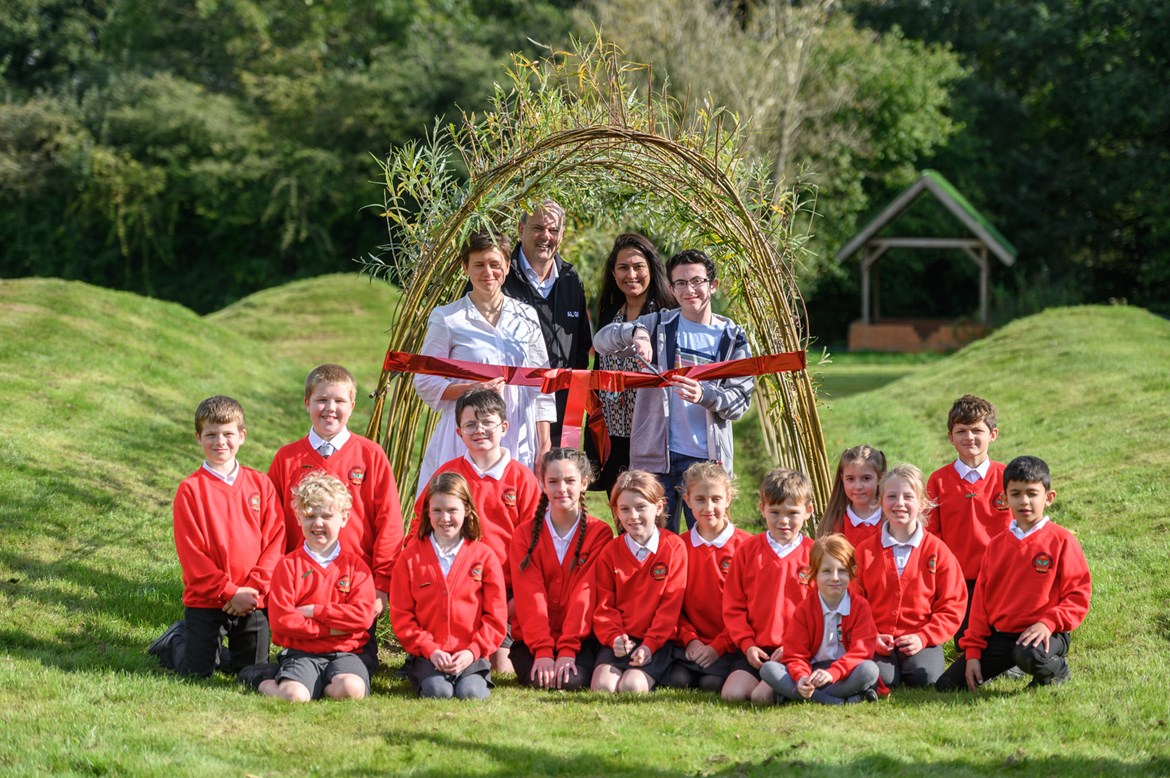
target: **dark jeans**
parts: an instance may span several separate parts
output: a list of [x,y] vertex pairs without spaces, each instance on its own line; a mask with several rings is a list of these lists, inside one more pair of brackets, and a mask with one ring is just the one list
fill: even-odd
[[679,533],[680,525],[678,510],[680,505],[685,516],[687,529],[693,527],[695,523],[694,515],[682,499],[680,489],[683,484],[683,476],[685,472],[692,464],[708,461],[707,459],[692,457],[670,452],[670,470],[666,473],[655,474],[665,491],[666,503],[666,515],[667,519],[666,528],[675,533]]
[[875,654],[873,660],[878,668],[881,679],[887,686],[892,688],[901,685],[920,687],[933,685],[945,670],[945,659],[942,646],[928,646],[912,656],[907,656],[896,649],[887,655]]
[[[231,616],[217,608],[200,608],[186,607],[184,618],[184,634],[177,636],[170,646],[169,656],[161,657],[163,664],[181,674],[207,678],[217,668],[236,674],[246,666],[268,662],[270,649],[270,631],[265,610],[258,609],[246,616]],[[219,667],[221,638],[226,635],[230,657],[230,666],[226,668]]]
[[963,619],[960,626],[953,639],[953,643],[957,653],[960,656],[964,656],[964,651],[960,648],[959,643],[960,638],[964,635],[967,629],[973,600],[973,595],[976,583],[974,580],[966,580],[966,586],[968,595],[966,608]]
[[[1020,633],[1010,633],[992,632],[982,653],[980,667],[984,683],[1016,666],[1033,677],[1034,683],[1041,685],[1050,684],[1055,677],[1068,671],[1066,659],[1070,640],[1070,633],[1052,633],[1047,653],[1042,646],[1023,647],[1017,643]],[[967,663],[965,656],[961,656],[943,674],[936,683],[938,691],[950,691],[966,688],[965,676]]]

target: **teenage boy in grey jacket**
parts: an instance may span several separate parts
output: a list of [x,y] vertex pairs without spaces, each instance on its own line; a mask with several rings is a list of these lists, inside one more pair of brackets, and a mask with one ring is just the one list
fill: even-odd
[[[682,475],[691,464],[702,461],[717,461],[731,474],[733,461],[732,422],[748,411],[755,382],[752,377],[699,381],[680,376],[672,379],[670,388],[638,389],[631,432],[630,467],[655,473],[666,491],[668,528],[677,533],[679,526],[677,511]],[[712,296],[718,287],[715,264],[702,250],[687,250],[673,256],[666,265],[679,309],[649,313],[631,322],[610,324],[597,332],[593,348],[600,354],[633,352],[660,372],[682,367],[751,357],[746,334],[738,324],[711,311]],[[688,528],[694,526],[694,515],[683,503]]]

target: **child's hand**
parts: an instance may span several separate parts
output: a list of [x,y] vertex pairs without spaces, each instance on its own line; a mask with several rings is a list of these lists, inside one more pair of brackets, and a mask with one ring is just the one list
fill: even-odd
[[630,656],[631,656],[629,663],[631,667],[639,667],[648,664],[652,657],[651,651],[643,644],[634,649]]
[[625,633],[615,638],[613,645],[615,656],[619,658],[624,657],[634,649],[635,643]]
[[877,637],[877,652],[882,655],[888,655],[894,650],[895,646],[894,638],[888,634],[879,634]]
[[1026,647],[1033,646],[1041,646],[1045,652],[1049,652],[1050,638],[1052,633],[1051,629],[1041,622],[1037,622],[1022,632],[1017,640],[1017,643]]
[[696,639],[689,642],[686,648],[685,655],[686,659],[693,662],[702,668],[707,668],[718,659],[719,655],[715,649],[708,645]]
[[388,592],[378,590],[376,594],[375,619],[379,618],[388,609]]
[[571,676],[578,676],[578,669],[574,659],[566,657],[561,657],[556,660],[555,667],[555,675],[557,688],[562,688],[563,684],[568,683]]
[[796,682],[796,687],[801,696],[806,699],[810,698],[817,687],[811,682],[811,676],[804,676]]
[[444,673],[451,673],[450,669],[452,662],[452,656],[448,653],[442,650],[437,649],[431,655],[429,659],[434,667]]
[[966,663],[965,676],[969,690],[972,692],[977,692],[979,687],[983,682],[983,678],[981,670],[981,664],[980,660],[974,659],[968,659]]
[[556,666],[553,659],[545,657],[535,659],[530,675],[530,681],[539,688],[551,688],[556,678]]
[[452,675],[459,675],[475,660],[470,650],[465,649],[456,652],[452,655],[449,664],[449,668],[446,672]]
[[222,611],[232,616],[241,616],[250,614],[257,606],[258,602],[257,598],[258,592],[255,588],[247,587],[239,587],[233,597],[228,600],[222,608]]
[[310,619],[314,618],[315,609],[315,605],[309,604],[310,605],[297,606],[296,611],[305,618]]
[[774,650],[768,659],[774,662],[781,662],[783,656],[784,650],[782,646]]
[[745,652],[745,657],[751,666],[755,669],[759,669],[765,661],[768,661],[769,657],[764,650],[757,646],[750,646]]
[[675,392],[680,399],[693,403],[697,403],[702,399],[703,393],[702,385],[697,381],[688,377],[679,375],[671,378],[670,382],[674,388]]
[[919,635],[911,633],[901,636],[894,641],[896,646],[900,652],[906,656],[912,656],[921,651],[924,647],[922,639]]
[[833,681],[831,674],[825,669],[816,669],[809,677],[810,683],[817,688],[831,684]]

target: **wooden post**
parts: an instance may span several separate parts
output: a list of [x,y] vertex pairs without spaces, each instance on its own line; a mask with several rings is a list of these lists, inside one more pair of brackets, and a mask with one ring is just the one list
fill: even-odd
[[871,249],[867,244],[863,249],[861,268],[862,323],[868,326],[870,323],[870,261]]
[[986,245],[981,245],[979,250],[980,258],[980,321],[982,325],[987,325],[989,316],[989,292],[988,288],[990,264]]

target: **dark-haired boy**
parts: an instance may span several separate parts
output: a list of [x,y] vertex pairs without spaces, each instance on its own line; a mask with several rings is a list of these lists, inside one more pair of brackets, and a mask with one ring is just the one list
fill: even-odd
[[[733,467],[732,423],[749,409],[755,380],[749,377],[702,381],[680,376],[671,379],[671,388],[638,389],[632,423],[630,467],[656,473],[666,492],[667,527],[673,532],[680,530],[677,509],[680,502],[677,489],[688,466],[701,461],[717,461],[731,474]],[[631,322],[610,324],[598,331],[593,344],[599,354],[633,352],[660,371],[751,357],[746,332],[732,320],[712,312],[712,296],[718,288],[716,264],[701,250],[687,250],[674,255],[666,265],[679,308],[647,314]],[[694,527],[694,514],[683,504],[687,527]]]
[[[928,530],[939,536],[959,561],[968,589],[968,615],[984,552],[990,540],[1007,529],[1011,515],[1002,491],[1003,464],[989,459],[988,450],[999,434],[995,407],[988,400],[972,395],[965,395],[954,402],[948,414],[948,439],[958,454],[955,461],[934,471],[928,479],[927,490],[929,501],[935,504],[927,524]],[[967,627],[966,615],[955,637],[956,647]]]
[[1002,482],[1013,517],[1009,530],[992,539],[986,549],[974,594],[967,633],[959,643],[965,655],[953,663],[935,685],[943,692],[966,686],[973,692],[983,683],[1016,666],[1033,677],[1031,686],[1055,685],[1068,680],[1071,674],[1066,659],[1071,631],[1081,624],[1090,607],[1091,575],[1083,551],[1072,532],[1054,523],[1043,511],[1055,500],[1047,464],[1037,457],[1020,456],[1006,466]]
[[230,658],[230,672],[235,673],[247,665],[266,662],[270,651],[270,627],[264,610],[272,573],[284,550],[284,525],[280,503],[270,481],[262,474],[239,464],[235,457],[247,434],[243,408],[234,399],[220,395],[202,401],[195,412],[195,437],[205,456],[202,466],[180,484],[173,502],[174,538],[183,576],[184,619],[174,624],[147,649],[164,666],[181,674],[208,677],[220,665],[221,637],[226,634]]
[[[312,425],[306,437],[284,446],[276,453],[268,473],[283,504],[286,528],[286,550],[289,554],[300,547],[302,535],[299,521],[293,506],[292,491],[309,472],[324,471],[346,484],[352,498],[349,519],[340,537],[347,549],[357,552],[371,569],[380,604],[378,615],[385,611],[392,572],[403,540],[403,524],[397,485],[392,468],[382,447],[373,441],[350,432],[346,426],[355,406],[356,382],[349,370],[337,364],[322,364],[311,370],[305,381],[304,403]],[[372,670],[377,664],[376,640],[372,626],[370,640],[362,656]]]

